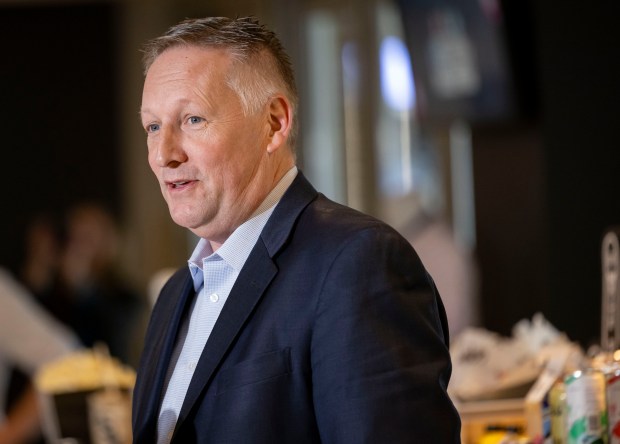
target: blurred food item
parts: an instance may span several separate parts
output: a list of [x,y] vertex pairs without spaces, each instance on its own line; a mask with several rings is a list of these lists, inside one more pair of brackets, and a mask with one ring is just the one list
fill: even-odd
[[453,371],[449,388],[453,398],[465,402],[495,399],[524,398],[547,368],[558,374],[565,367],[575,368],[583,359],[583,353],[578,344],[571,342],[566,335],[560,332],[547,321],[542,314],[536,313],[531,321],[527,319],[522,320],[514,326],[512,337],[503,337],[496,333],[479,328],[469,328],[452,340],[450,348],[453,364]]
[[35,376],[35,383],[39,392],[43,412],[44,430],[47,442],[63,442],[68,439],[81,444],[131,444],[131,399],[136,376],[135,372],[131,367],[124,365],[117,359],[110,356],[105,347],[98,346],[93,349],[82,350],[44,366]]
[[37,374],[35,380],[38,390],[43,393],[55,394],[62,393],[94,390],[104,388],[132,389],[135,383],[136,374],[134,370],[128,366],[124,365],[118,360],[97,349],[85,349],[45,365]]

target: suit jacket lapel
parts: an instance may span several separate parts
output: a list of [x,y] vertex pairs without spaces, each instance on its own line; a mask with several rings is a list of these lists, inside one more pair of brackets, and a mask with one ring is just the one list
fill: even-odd
[[278,272],[272,258],[282,246],[290,234],[296,220],[301,212],[318,194],[300,172],[275,209],[235,283],[202,353],[186,395],[177,423],[175,434],[183,424],[194,405],[212,379],[214,373],[230,346],[258,303],[270,282]]
[[148,361],[140,363],[142,372],[140,387],[145,387],[144,391],[138,387],[140,391],[136,395],[136,399],[140,404],[137,410],[140,416],[136,418],[137,425],[135,429],[138,436],[135,442],[156,442],[156,429],[163,387],[176,340],[181,320],[194,292],[192,281],[188,270],[184,269],[176,274],[162,292],[156,312],[154,309],[153,316],[159,316],[151,321],[152,326],[151,335],[153,337],[156,330],[160,333],[155,336],[153,345],[149,354],[145,357]]
[[215,371],[229,347],[258,302],[268,284],[275,275],[277,271],[260,240],[254,249],[252,254],[253,260],[248,259],[233,288],[221,312],[202,353],[189,386],[177,423],[177,430],[179,429],[203,391],[210,382]]

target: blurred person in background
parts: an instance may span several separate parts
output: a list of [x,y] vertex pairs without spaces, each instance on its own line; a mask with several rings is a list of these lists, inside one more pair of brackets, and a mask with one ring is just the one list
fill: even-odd
[[10,369],[16,367],[31,376],[42,366],[75,350],[79,345],[79,340],[68,330],[57,322],[39,306],[25,287],[21,284],[6,270],[0,268],[0,444],[14,444],[34,442],[41,437],[39,406],[36,391],[30,383],[14,403],[9,411],[5,411],[4,401],[7,395]]
[[57,283],[62,241],[62,233],[61,224],[53,214],[45,212],[35,215],[27,225],[24,240],[23,256],[20,261],[17,277],[21,282],[42,304],[46,305],[53,296],[54,289]]
[[59,274],[54,301],[51,305],[52,312],[61,320],[75,330],[85,346],[90,347],[99,342],[105,343],[109,347],[110,354],[129,364],[136,365],[137,357],[133,356],[132,349],[145,307],[145,303],[138,292],[130,286],[119,265],[120,232],[116,221],[110,212],[101,204],[84,202],[71,207],[66,216],[65,239],[59,262]]
[[39,302],[57,319],[75,332],[84,346],[91,347],[97,343],[105,343],[111,354],[126,363],[136,366],[139,350],[135,345],[143,319],[146,315],[147,305],[139,293],[130,286],[119,265],[120,231],[117,223],[111,212],[98,202],[81,202],[74,205],[57,221],[50,215],[39,216],[34,218],[26,233],[24,259],[20,268],[20,280],[36,297]]
[[297,92],[290,62],[276,35],[252,18],[220,18],[185,20],[145,46],[145,78],[140,116],[147,135],[148,161],[158,180],[173,220],[201,237],[187,266],[180,268],[164,286],[152,312],[134,391],[133,420],[134,443],[333,443],[460,443],[460,419],[447,393],[451,369],[447,320],[439,294],[410,243],[385,223],[331,201],[316,191],[296,167],[295,150]]

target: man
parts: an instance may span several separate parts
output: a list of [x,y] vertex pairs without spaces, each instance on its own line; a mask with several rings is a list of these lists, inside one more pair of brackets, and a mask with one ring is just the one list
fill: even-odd
[[134,394],[133,426],[135,443],[397,443],[459,443],[460,420],[446,392],[451,369],[445,313],[436,289],[409,243],[384,223],[333,202],[316,192],[295,166],[295,147],[297,94],[290,62],[276,36],[251,18],[210,18],[184,21],[145,46],[145,79],[140,117],[147,135],[148,157],[174,221],[201,237],[190,261],[166,283],[152,312]]

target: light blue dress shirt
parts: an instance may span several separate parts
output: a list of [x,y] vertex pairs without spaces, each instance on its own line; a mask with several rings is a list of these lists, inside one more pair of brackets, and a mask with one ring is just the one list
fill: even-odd
[[204,347],[233,286],[240,272],[276,205],[297,175],[297,168],[293,167],[288,171],[249,219],[236,229],[217,251],[213,252],[208,240],[204,239],[200,240],[188,262],[197,296],[193,300],[188,323],[186,321],[181,329],[165,382],[165,390],[158,420],[158,444],[168,444],[171,439],[183,402],[195,369]]

